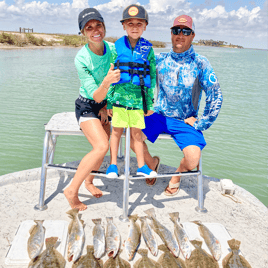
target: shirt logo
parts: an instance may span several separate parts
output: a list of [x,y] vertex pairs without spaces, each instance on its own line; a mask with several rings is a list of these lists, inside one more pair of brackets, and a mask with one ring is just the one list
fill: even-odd
[[139,12],[138,8],[134,6],[130,8],[129,7],[128,14],[131,16],[136,16]]

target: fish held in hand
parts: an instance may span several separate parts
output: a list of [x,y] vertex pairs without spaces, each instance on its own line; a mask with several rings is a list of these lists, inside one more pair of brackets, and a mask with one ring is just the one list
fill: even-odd
[[193,221],[196,225],[197,223],[200,234],[204,240],[210,251],[215,260],[217,260],[218,261],[221,257],[221,245],[219,241],[209,229],[199,221]]
[[66,263],[66,262],[64,258],[61,253],[58,252],[55,247],[58,239],[58,237],[50,237],[45,240],[46,248],[37,258],[31,260],[29,264],[28,268],[47,268],[51,267],[56,268],[64,268]]
[[156,262],[148,257],[148,250],[146,249],[140,249],[137,251],[142,257],[142,258],[136,261],[133,267],[136,268],[161,268],[161,266]]
[[163,244],[158,247],[159,249],[160,250],[164,252],[159,258],[158,261],[159,265],[160,264],[162,268],[167,268],[171,267],[174,268],[178,267],[181,268],[186,268],[186,266],[184,262],[180,257],[176,258],[164,244]]
[[158,247],[157,240],[156,240],[151,227],[150,226],[147,222],[146,217],[139,217],[139,219],[141,222],[141,232],[144,240],[148,248],[152,254],[153,256],[157,256],[158,252]]
[[227,241],[231,250],[231,252],[225,256],[225,257],[222,262],[222,264],[223,268],[251,268],[251,266],[247,261],[242,255],[239,255],[239,250],[241,242],[237,240],[233,239]]
[[106,233],[106,250],[109,257],[111,257],[115,258],[115,257],[117,254],[120,247],[121,239],[120,234],[116,226],[113,222],[113,217],[106,217],[107,222]]
[[103,267],[106,268],[131,268],[131,267],[130,263],[120,257],[121,252],[123,251],[121,250],[119,250],[119,251],[115,258],[109,258],[105,263]]
[[129,230],[128,234],[127,239],[125,242],[125,248],[127,257],[130,262],[133,258],[138,246],[139,246],[140,242],[141,235],[141,231],[139,226],[137,223],[138,215],[133,215],[128,217],[130,221]]
[[174,224],[174,232],[175,238],[176,238],[179,245],[181,251],[185,259],[188,259],[191,255],[191,253],[193,249],[193,247],[184,229],[182,224],[180,223],[179,214],[178,212],[173,212],[175,213],[169,213],[171,220]]
[[90,245],[88,245],[87,248],[87,254],[80,257],[78,261],[72,265],[72,268],[102,268],[103,266],[103,261],[101,260],[97,260],[94,256],[93,254],[94,250],[94,246]]
[[173,236],[171,232],[163,225],[156,219],[154,208],[152,208],[145,211],[144,211],[152,220],[152,225],[151,225],[153,229],[160,237],[165,244],[169,249],[174,256],[177,257],[179,256],[179,250],[180,252],[179,246],[176,240]]
[[69,224],[68,229],[68,235],[69,233],[68,242],[68,246],[67,244],[68,250],[67,257],[69,262],[72,261],[76,262],[81,255],[82,253],[85,241],[84,225],[84,221],[82,220],[81,219],[81,214],[79,214],[79,210],[76,208],[69,210],[67,213],[72,220]]
[[44,244],[45,236],[45,228],[43,225],[44,220],[35,220],[33,221],[37,224],[35,225],[33,225],[29,231],[30,235],[30,236],[27,242],[27,249],[30,259],[33,259],[37,257],[41,252]]
[[100,259],[105,253],[105,231],[103,227],[101,225],[101,219],[92,219],[92,220],[95,225],[93,229],[93,238],[94,254],[95,258]]

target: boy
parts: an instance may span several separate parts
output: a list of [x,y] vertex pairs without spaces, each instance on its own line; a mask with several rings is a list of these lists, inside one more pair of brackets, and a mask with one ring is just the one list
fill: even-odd
[[121,22],[124,30],[126,30],[128,36],[124,36],[115,42],[117,57],[115,61],[115,69],[120,69],[120,81],[114,85],[108,93],[108,101],[107,103],[108,115],[113,116],[112,121],[113,128],[112,133],[110,146],[111,154],[111,163],[106,173],[109,178],[118,178],[117,155],[120,139],[123,132],[124,128],[130,127],[130,131],[133,141],[133,145],[137,158],[138,168],[137,175],[142,175],[153,179],[158,174],[151,170],[144,162],[142,134],[142,129],[145,129],[144,117],[153,114],[153,98],[156,81],[156,75],[155,58],[151,43],[141,37],[148,24],[148,15],[146,11],[142,6],[133,4],[125,8]]

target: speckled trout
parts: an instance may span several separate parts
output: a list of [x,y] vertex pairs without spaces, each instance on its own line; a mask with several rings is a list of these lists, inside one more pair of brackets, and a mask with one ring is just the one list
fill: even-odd
[[186,266],[184,262],[181,258],[175,258],[174,256],[167,247],[163,244],[158,247],[159,249],[160,250],[164,252],[160,257],[159,256],[158,262],[161,266],[163,268],[171,268],[169,267],[176,268],[186,268]]
[[95,258],[100,259],[105,253],[105,231],[103,227],[101,225],[101,219],[92,219],[92,220],[95,225],[93,229],[93,236],[94,254]]
[[105,263],[103,267],[104,268],[131,268],[131,267],[130,263],[120,257],[120,255],[122,251],[123,250],[119,250],[119,251],[115,258],[109,258]]
[[239,255],[239,250],[241,242],[237,240],[233,239],[227,241],[231,250],[232,251],[228,254],[226,256],[223,260],[222,263],[223,268],[251,268],[250,264],[247,261],[242,255]]
[[87,248],[87,254],[80,257],[78,261],[72,265],[72,268],[102,268],[103,266],[103,261],[101,260],[97,260],[94,256],[93,254],[94,250],[94,246],[90,245],[88,245]]
[[69,224],[68,229],[68,235],[69,233],[68,240],[68,250],[67,257],[69,262],[73,260],[73,262],[76,262],[81,255],[82,253],[85,241],[84,225],[84,221],[82,220],[81,219],[81,214],[78,214],[79,210],[75,208],[71,210],[67,212],[67,213],[72,220]]
[[139,219],[141,222],[141,232],[144,240],[148,248],[152,254],[153,256],[157,256],[158,252],[158,246],[157,241],[154,235],[151,227],[150,226],[147,222],[146,217],[139,217]]
[[185,259],[188,259],[190,256],[193,249],[193,247],[184,229],[182,224],[180,223],[179,214],[178,212],[173,212],[175,213],[169,213],[171,220],[174,224],[174,232],[175,238],[176,238],[179,245],[181,251]]
[[30,259],[33,259],[37,257],[41,252],[44,244],[45,234],[45,228],[43,225],[44,220],[35,220],[33,221],[37,224],[35,225],[33,225],[29,231],[30,235],[30,236],[27,243],[28,256],[29,254]]
[[209,249],[214,259],[218,261],[221,257],[221,246],[219,241],[208,228],[199,221],[193,221],[196,225],[197,223],[200,234],[203,238]]
[[106,251],[109,257],[111,257],[115,258],[115,257],[117,254],[120,247],[121,239],[120,234],[116,226],[113,222],[113,217],[106,217],[107,222],[106,233]]
[[156,219],[154,208],[152,208],[145,211],[144,211],[152,220],[152,225],[151,225],[153,229],[160,237],[165,244],[170,250],[175,257],[177,257],[179,256],[179,252],[180,250],[177,242],[175,238],[173,237],[171,232],[163,225]]
[[58,237],[50,237],[45,240],[46,248],[37,258],[31,260],[29,264],[28,268],[46,268],[50,267],[57,268],[64,268],[66,263],[65,259],[64,258],[61,253],[58,252],[55,248],[56,242],[57,244]]
[[161,268],[161,266],[156,262],[148,257],[148,250],[146,249],[140,249],[137,251],[142,257],[142,258],[136,261],[133,267],[136,268]]
[[133,258],[138,246],[139,246],[140,242],[141,235],[141,231],[139,226],[137,223],[138,215],[133,215],[128,217],[130,221],[129,228],[129,230],[127,238],[125,242],[125,249],[128,260],[131,261]]

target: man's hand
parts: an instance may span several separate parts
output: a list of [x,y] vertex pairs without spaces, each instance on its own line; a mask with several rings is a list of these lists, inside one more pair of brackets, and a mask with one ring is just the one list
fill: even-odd
[[113,110],[112,109],[108,109],[107,112],[108,116],[112,117],[113,115]]
[[151,110],[149,110],[149,112],[148,110],[146,114],[143,115],[145,116],[149,116],[153,114],[155,112]]
[[193,126],[195,122],[196,121],[198,120],[194,117],[190,117],[186,119],[185,118],[184,122],[189,125]]

